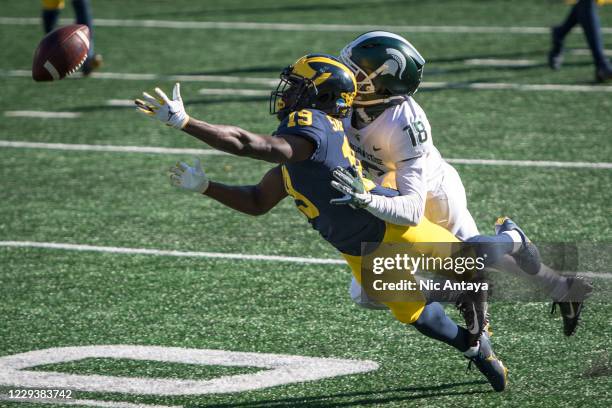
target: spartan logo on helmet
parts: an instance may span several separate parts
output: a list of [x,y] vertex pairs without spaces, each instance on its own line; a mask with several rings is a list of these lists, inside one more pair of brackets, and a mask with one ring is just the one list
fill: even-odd
[[399,51],[395,49],[391,48],[387,48],[386,51],[391,57],[390,59],[386,60],[382,67],[385,67],[381,70],[380,75],[388,75],[397,76],[400,80],[402,76],[406,67],[406,59],[404,55]]
[[420,84],[425,60],[411,43],[404,38],[396,34],[384,31],[373,31],[362,34],[342,49],[340,56],[341,61],[351,69],[355,75],[357,82],[357,96],[354,102],[354,107],[372,107],[376,105],[382,106],[400,102],[417,91]]

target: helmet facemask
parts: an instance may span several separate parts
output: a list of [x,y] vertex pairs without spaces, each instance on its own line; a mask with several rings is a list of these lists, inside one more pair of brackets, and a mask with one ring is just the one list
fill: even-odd
[[270,114],[276,115],[279,120],[283,120],[289,113],[306,107],[306,103],[312,96],[316,96],[318,92],[315,84],[309,79],[292,73],[292,68],[291,66],[284,69],[281,74],[279,83],[275,91],[271,92],[270,103]]

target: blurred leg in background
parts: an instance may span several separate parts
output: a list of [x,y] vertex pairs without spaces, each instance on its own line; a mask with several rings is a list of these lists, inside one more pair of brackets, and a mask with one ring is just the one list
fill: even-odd
[[600,27],[600,22],[595,0],[578,0],[571,10],[563,23],[557,26],[552,28],[552,47],[548,57],[549,66],[553,69],[559,69],[563,62],[563,44],[565,37],[578,23],[582,28],[593,57],[596,69],[595,76],[597,81],[601,82],[612,79],[612,65],[605,55],[602,37]]
[[[93,19],[89,0],[72,0],[72,4],[75,12],[76,19],[76,23],[88,26],[90,33],[90,46],[87,59],[83,65],[82,69],[83,75],[88,75],[94,70],[99,68],[102,64],[102,55],[94,53]],[[43,25],[46,34],[51,31],[56,27],[58,21],[60,12],[64,8],[65,4],[64,0],[42,0],[43,9],[42,13]]]

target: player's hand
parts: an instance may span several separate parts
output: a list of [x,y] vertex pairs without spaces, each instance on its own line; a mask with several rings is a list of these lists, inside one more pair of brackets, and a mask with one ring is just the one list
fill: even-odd
[[340,198],[330,200],[330,204],[341,205],[349,205],[354,208],[365,208],[372,200],[370,193],[366,191],[363,181],[357,170],[353,167],[346,169],[340,167],[336,167],[333,172],[333,176],[334,180],[331,181],[331,186],[340,192],[344,194],[344,196]]
[[178,163],[170,169],[170,183],[175,187],[202,194],[208,189],[209,183],[209,179],[201,167],[200,160],[194,157],[194,166],[192,167],[183,161]]
[[157,98],[152,96],[146,92],[142,92],[144,100],[138,99],[134,101],[139,111],[147,115],[158,119],[167,125],[181,130],[187,124],[189,117],[184,108],[183,102],[180,93],[180,84],[176,83],[173,89],[173,95],[172,100],[159,88],[155,88],[155,92],[158,96]]

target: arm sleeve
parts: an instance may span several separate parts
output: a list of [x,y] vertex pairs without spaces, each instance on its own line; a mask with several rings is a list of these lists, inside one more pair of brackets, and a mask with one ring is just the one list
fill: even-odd
[[372,200],[365,209],[378,218],[396,225],[417,225],[420,221],[424,214],[427,191],[426,174],[425,175],[424,157],[419,157],[398,163],[396,174],[396,182],[400,195],[395,197],[386,197],[372,194]]

